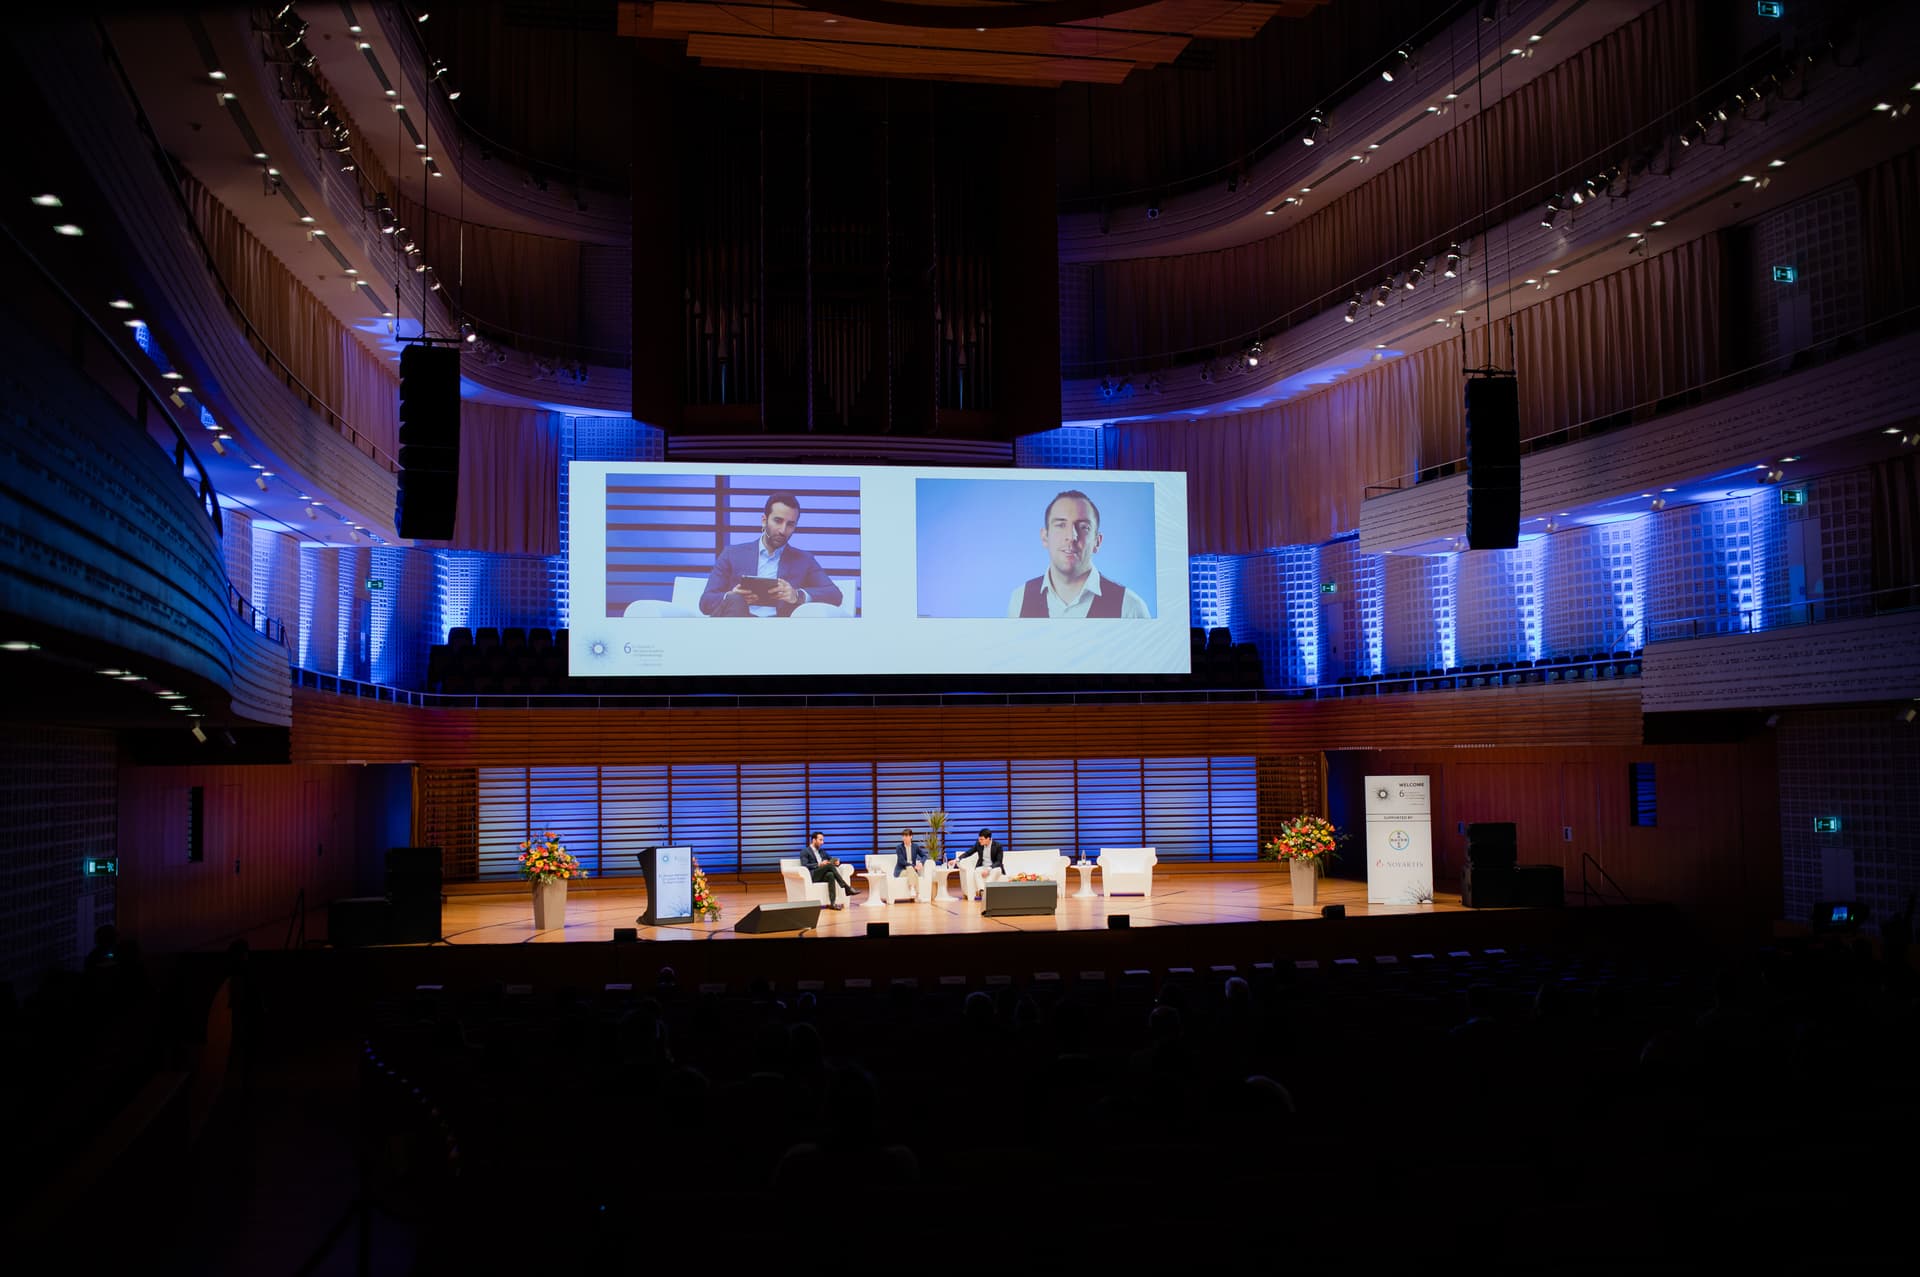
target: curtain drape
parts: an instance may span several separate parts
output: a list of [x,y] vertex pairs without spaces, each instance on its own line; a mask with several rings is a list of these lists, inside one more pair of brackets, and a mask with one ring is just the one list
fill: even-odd
[[1866,318],[1875,321],[1920,303],[1920,150],[1910,150],[1865,170],[1856,180],[1860,196],[1863,265],[1866,281]]
[[[1265,328],[1298,306],[1337,304],[1347,288],[1380,282],[1361,273],[1409,265],[1422,252],[1444,253],[1456,229],[1473,223],[1483,209],[1481,124],[1469,117],[1442,137],[1285,231],[1251,244],[1215,252],[1094,264],[1085,304],[1099,303],[1085,327],[1085,348],[1064,350],[1065,363],[1141,359],[1203,348]],[[1591,175],[1625,156],[1627,138],[1697,91],[1695,0],[1669,0],[1486,109],[1486,189],[1495,204],[1539,186],[1542,201],[1557,183]],[[1336,150],[1360,142],[1337,135]]]
[[351,330],[344,325],[204,187],[190,177],[182,177],[184,193],[222,279],[249,323],[303,386],[389,459],[397,455],[398,378],[386,363],[365,348]]
[[559,520],[560,415],[545,412],[467,401],[462,404],[459,488],[452,547],[509,554],[552,555],[560,553]]
[[[1871,588],[1877,591],[1920,585],[1920,459],[1909,453],[1875,462],[1871,470],[1872,500],[1870,527],[1871,555]],[[1910,598],[1886,599],[1884,607],[1905,606]]]
[[[1326,390],[1270,409],[1208,421],[1124,424],[1111,429],[1116,468],[1185,471],[1189,477],[1189,548],[1192,553],[1246,553],[1283,545],[1321,542],[1357,527],[1366,487],[1400,480],[1464,455],[1462,367],[1508,363],[1508,318],[1495,315],[1490,358],[1482,328],[1463,347],[1457,338],[1375,367]],[[1636,407],[1641,408],[1719,375],[1722,240],[1716,233],[1512,314],[1523,439]]]
[[544,346],[577,346],[580,340],[581,244],[573,240],[530,234],[463,221],[443,208],[425,209],[402,197],[395,202],[398,219],[418,234],[424,259],[432,264],[456,311],[513,347],[538,354]]

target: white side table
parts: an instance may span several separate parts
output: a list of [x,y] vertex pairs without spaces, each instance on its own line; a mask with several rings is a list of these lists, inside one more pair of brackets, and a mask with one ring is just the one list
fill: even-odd
[[1079,874],[1080,880],[1079,890],[1074,893],[1073,898],[1097,898],[1097,893],[1093,891],[1090,884],[1092,871],[1097,867],[1097,862],[1092,860],[1083,860],[1072,864],[1072,868]]
[[928,863],[919,867],[923,892],[922,899],[926,901],[948,901],[953,898],[947,894],[946,885],[950,876],[958,871],[958,866],[950,863],[935,865]]

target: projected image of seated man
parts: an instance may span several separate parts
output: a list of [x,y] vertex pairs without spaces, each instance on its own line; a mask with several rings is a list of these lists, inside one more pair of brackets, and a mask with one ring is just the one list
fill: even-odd
[[756,539],[729,546],[718,556],[700,599],[701,613],[722,617],[787,617],[803,604],[816,601],[838,607],[844,596],[812,554],[789,543],[801,520],[800,500],[792,492],[777,492],[765,499],[760,534]]
[[1089,495],[1074,488],[1059,493],[1046,504],[1041,530],[1041,542],[1047,553],[1047,570],[1012,590],[1006,612],[1008,618],[1099,619],[1152,619],[1144,600],[1132,589],[1101,574],[1093,561],[1103,542],[1099,510]]

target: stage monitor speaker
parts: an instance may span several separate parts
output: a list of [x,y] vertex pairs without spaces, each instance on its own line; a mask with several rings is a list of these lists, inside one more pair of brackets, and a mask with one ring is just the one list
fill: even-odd
[[1109,929],[1117,930],[1130,929],[1130,915],[1122,914],[1115,914],[1108,917]]
[[1517,384],[1512,376],[1470,377],[1465,390],[1468,481],[1467,530],[1469,549],[1513,548],[1517,546],[1520,508],[1520,474]]
[[816,901],[795,901],[762,904],[754,908],[740,918],[735,928],[738,933],[755,934],[805,930],[816,926],[822,906]]
[[632,927],[618,927],[613,930],[613,943],[633,943],[638,941],[637,929]]
[[1321,917],[1330,919],[1346,917],[1346,908],[1344,904],[1330,904],[1323,907],[1321,911]]
[[885,922],[868,922],[866,926],[866,935],[870,938],[890,938],[890,924]]
[[393,908],[392,940],[403,943],[430,943],[442,937],[442,850],[438,847],[395,847],[389,849],[386,858],[386,891]]
[[459,348],[416,345],[406,346],[401,353],[398,474],[395,521],[400,537],[417,540],[446,540],[452,538],[457,500],[460,445]]
[[393,905],[386,897],[336,899],[329,903],[327,911],[328,942],[337,948],[354,947],[388,943],[392,939],[393,923]]

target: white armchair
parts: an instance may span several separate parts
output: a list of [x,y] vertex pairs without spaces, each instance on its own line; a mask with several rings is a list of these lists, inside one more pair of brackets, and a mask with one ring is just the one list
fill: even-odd
[[792,616],[796,618],[852,618],[856,612],[856,582],[850,578],[833,578],[834,584],[841,590],[842,602],[836,605],[820,601],[811,601],[801,604],[794,609]]
[[868,854],[863,875],[867,880],[869,894],[868,907],[917,900],[919,874],[909,871],[894,877],[894,869],[897,862],[896,853]]
[[701,616],[700,601],[708,578],[701,576],[675,576],[671,601],[675,607],[683,610],[683,614],[693,616]]
[[696,607],[690,611],[674,601],[642,598],[631,601],[623,611],[623,616],[629,618],[660,618],[691,617],[699,615]]
[[1059,848],[1006,851],[1003,856],[1003,866],[1006,877],[1010,878],[1025,873],[1037,874],[1058,884],[1056,902],[1066,897],[1070,860]]
[[828,884],[824,882],[814,882],[798,858],[782,858],[779,863],[787,901],[815,901],[823,905],[828,904]]
[[1152,867],[1158,862],[1154,847],[1103,848],[1096,859],[1101,871],[1104,894],[1109,897],[1119,894],[1136,894],[1151,897]]

